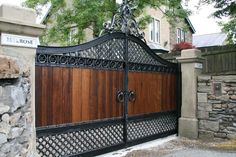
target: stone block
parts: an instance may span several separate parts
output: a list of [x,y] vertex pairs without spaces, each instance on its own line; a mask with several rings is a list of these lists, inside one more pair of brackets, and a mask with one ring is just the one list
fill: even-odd
[[216,96],[214,95],[209,95],[206,97],[210,100],[216,100]]
[[211,76],[207,75],[199,75],[198,77],[198,81],[201,82],[207,82],[211,80]]
[[223,95],[219,97],[216,98],[219,99],[225,102],[228,102],[230,97],[228,96],[230,95]]
[[229,92],[227,91],[231,91],[231,88],[229,87],[224,87],[223,90],[224,91]]
[[219,131],[219,122],[217,121],[201,120],[199,122],[199,128],[203,130],[214,131],[215,132]]
[[198,86],[207,86],[207,84],[205,83],[198,83]]
[[197,119],[185,118],[181,117],[180,119],[179,117],[179,135],[180,137],[184,137],[192,139],[197,139],[198,137],[198,121]]
[[8,102],[10,104],[5,104],[9,106],[10,106],[10,111],[11,113],[15,112],[18,108],[24,106],[26,101],[27,93],[25,93],[23,88],[22,87],[14,86],[7,86],[5,89],[5,96],[10,98],[7,99],[9,99]]
[[182,50],[181,53],[181,57],[186,58],[196,58],[201,57],[201,51],[197,49],[185,49],[187,50]]
[[0,151],[0,156],[3,157],[7,157],[7,155],[1,152]]
[[221,81],[229,83],[233,82],[231,83],[236,83],[236,75],[227,75],[223,76],[225,75],[222,75],[218,76],[212,76],[212,79],[217,81]]
[[0,86],[0,98],[3,94],[3,88],[4,87]]
[[231,108],[236,108],[236,103],[229,103],[228,106],[228,108],[233,109]]
[[198,111],[209,111],[207,112],[212,111],[212,104],[206,103],[201,103],[203,102],[200,103],[199,101],[198,106]]
[[235,100],[236,100],[236,95],[232,95],[230,98],[230,99]]
[[22,133],[24,129],[23,128],[15,127],[13,128],[12,128],[9,134],[9,138],[12,139],[20,136]]
[[228,104],[222,104],[222,108],[227,108],[228,106]]
[[0,122],[0,133],[2,133],[8,135],[10,131],[11,127],[8,123],[2,122]]
[[18,78],[20,75],[20,69],[16,62],[16,59],[8,57],[1,55],[0,56],[0,79],[13,78]]
[[10,116],[10,123],[12,126],[16,125],[21,117],[21,112],[17,112],[19,113],[14,113],[14,114]]
[[236,139],[236,133],[229,133],[228,135],[227,133],[227,138],[232,139]]
[[201,102],[206,103],[207,101],[207,93],[197,93],[197,98],[198,102]]
[[197,114],[198,118],[201,119],[205,119],[209,118],[209,112],[203,111],[198,111]]
[[3,117],[1,118],[3,122],[8,123],[9,123],[10,119],[10,118],[9,114],[5,114],[1,116]]
[[213,109],[221,109],[222,108],[222,104],[212,104]]
[[214,137],[214,133],[209,131],[201,130],[199,130],[199,138],[205,141],[212,140]]
[[231,131],[236,133],[236,127],[227,127],[227,130]]
[[7,142],[7,138],[6,134],[0,133],[0,149],[2,145],[3,144]]
[[36,15],[35,11],[32,10],[34,9],[28,9],[16,6],[9,5],[3,4],[0,8],[1,12],[0,13],[0,17],[2,17],[6,18],[10,20],[29,23],[35,23]]
[[223,102],[220,100],[208,100],[208,103],[215,104],[221,104]]
[[5,113],[9,111],[10,109],[11,108],[7,105],[2,104],[4,103],[0,103],[0,115]]
[[212,87],[210,86],[198,86],[198,92],[208,93],[212,93]]
[[227,138],[227,133],[214,133],[214,137],[221,138]]

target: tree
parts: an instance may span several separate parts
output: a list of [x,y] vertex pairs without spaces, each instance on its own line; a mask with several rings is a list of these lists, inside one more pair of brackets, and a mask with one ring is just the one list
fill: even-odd
[[213,13],[213,17],[214,16],[218,18],[227,17],[229,18],[229,21],[226,23],[220,23],[221,26],[223,26],[223,31],[227,33],[228,37],[228,40],[230,44],[235,44],[236,42],[236,1],[234,0],[204,0],[201,2],[205,3],[210,4],[214,3],[214,8],[218,9]]
[[[93,36],[97,37],[103,28],[103,23],[111,19],[116,12],[119,6],[116,2],[116,0],[26,0],[25,5],[31,8],[37,9],[39,5],[43,5],[49,2],[51,3],[51,9],[46,19],[46,23],[51,23],[51,25],[44,33],[41,38],[41,43],[45,44],[51,42],[51,43],[56,42],[65,45],[78,44],[82,42],[85,36],[84,29],[91,29],[93,32]],[[165,13],[171,23],[176,17],[184,18],[190,13],[181,7],[181,0],[130,0],[136,8],[134,12],[134,16],[137,17],[142,14],[145,7],[148,6],[155,8],[162,6],[167,6],[167,9]],[[138,22],[141,29],[145,28],[150,21],[150,16],[145,15],[140,18]],[[72,34],[72,39],[70,43],[68,42],[68,38],[71,31],[71,26],[75,26],[77,29],[76,33]]]

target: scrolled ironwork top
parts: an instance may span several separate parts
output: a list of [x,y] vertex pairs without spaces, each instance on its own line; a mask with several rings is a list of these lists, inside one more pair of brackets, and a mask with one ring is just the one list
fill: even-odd
[[121,5],[119,8],[117,13],[112,17],[112,20],[113,21],[104,23],[104,28],[101,34],[108,33],[118,32],[122,32],[126,34],[133,35],[145,41],[144,38],[144,32],[140,32],[140,30],[136,21],[133,14],[133,10],[135,9],[130,2],[130,1],[125,0]]

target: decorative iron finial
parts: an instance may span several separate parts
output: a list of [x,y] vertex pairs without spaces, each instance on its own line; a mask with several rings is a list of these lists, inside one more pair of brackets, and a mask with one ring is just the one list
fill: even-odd
[[143,31],[141,34],[138,25],[134,17],[133,12],[133,10],[136,8],[132,7],[132,6],[129,1],[125,0],[123,0],[123,2],[119,8],[118,11],[113,17],[111,22],[108,22],[104,23],[104,29],[101,33],[101,34],[105,33],[120,32],[133,35],[143,40],[144,40],[144,35]]

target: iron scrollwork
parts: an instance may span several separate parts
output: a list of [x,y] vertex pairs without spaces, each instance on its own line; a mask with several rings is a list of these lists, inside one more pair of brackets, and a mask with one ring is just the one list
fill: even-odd
[[125,0],[123,2],[118,10],[118,11],[113,17],[111,22],[108,22],[104,23],[104,30],[99,34],[101,35],[105,33],[109,33],[120,32],[131,35],[135,36],[144,41],[145,41],[144,36],[144,32],[140,32],[140,30],[136,21],[133,14],[133,10],[136,9],[130,3],[130,1]]

